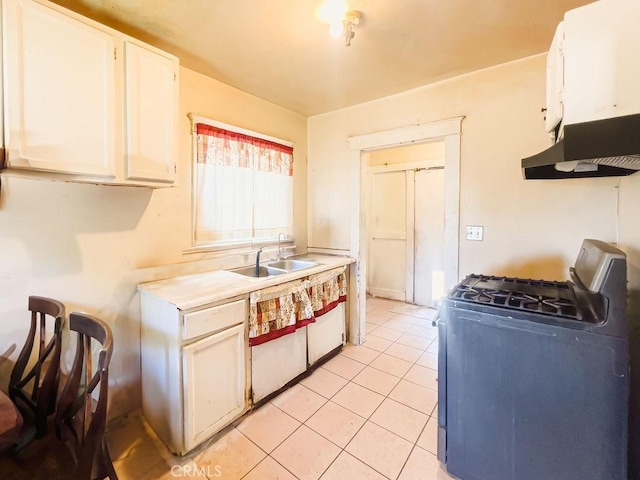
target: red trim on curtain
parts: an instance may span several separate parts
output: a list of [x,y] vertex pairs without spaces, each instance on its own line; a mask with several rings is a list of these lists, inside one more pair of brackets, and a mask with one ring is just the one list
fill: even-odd
[[267,342],[274,339],[278,338],[287,334],[294,333],[298,327],[297,324],[294,324],[277,330],[273,330],[265,334],[258,336],[260,337],[249,338],[249,346],[256,346]]
[[196,126],[196,130],[197,134],[207,135],[226,139],[239,141],[259,146],[260,147],[264,147],[292,155],[293,153],[293,147],[288,146],[275,142],[255,137],[248,135],[230,131],[205,124],[197,123]]
[[313,311],[316,318],[321,316],[327,313],[335,308],[341,303],[346,302],[347,299],[346,294],[345,296],[341,296],[335,301],[328,304],[321,309],[317,311]]

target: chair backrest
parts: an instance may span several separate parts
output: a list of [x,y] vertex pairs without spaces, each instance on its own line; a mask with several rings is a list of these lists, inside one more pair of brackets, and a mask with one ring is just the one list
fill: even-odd
[[[29,296],[28,307],[31,312],[31,326],[25,343],[21,351],[11,374],[9,384],[9,394],[11,398],[19,407],[25,406],[35,415],[36,437],[42,437],[47,432],[47,417],[54,412],[59,380],[59,369],[61,350],[61,333],[64,322],[65,308],[61,302],[49,298],[34,296]],[[53,334],[47,343],[47,316],[53,321]],[[27,366],[35,347],[37,356],[35,364],[27,371]]]
[[[69,317],[69,329],[77,333],[77,343],[74,361],[58,404],[56,415],[56,430],[59,438],[67,442],[76,461],[77,470],[74,478],[89,479],[109,477],[116,479],[104,436],[107,409],[108,379],[108,370],[113,347],[112,333],[109,325],[97,318],[83,313],[72,312]],[[97,364],[94,368],[91,344],[93,339],[101,345],[97,357]]]

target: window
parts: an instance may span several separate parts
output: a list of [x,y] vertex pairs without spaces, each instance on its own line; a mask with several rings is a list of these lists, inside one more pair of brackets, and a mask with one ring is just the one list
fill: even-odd
[[217,124],[213,125],[208,123],[195,123],[196,149],[194,175],[194,242],[195,246],[210,245],[234,245],[265,242],[277,238],[280,233],[290,236],[292,232],[293,162],[293,147],[264,136],[255,136],[226,125]]

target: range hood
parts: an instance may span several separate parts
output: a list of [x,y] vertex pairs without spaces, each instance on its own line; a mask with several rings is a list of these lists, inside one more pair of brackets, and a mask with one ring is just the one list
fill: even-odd
[[524,179],[554,179],[617,176],[626,176],[640,170],[640,114],[636,114],[587,122],[565,125],[563,131],[563,138],[548,149],[538,154],[521,160]]

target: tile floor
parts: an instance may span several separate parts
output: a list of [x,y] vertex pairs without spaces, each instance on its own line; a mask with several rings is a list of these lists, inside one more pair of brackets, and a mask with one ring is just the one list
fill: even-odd
[[359,479],[438,480],[451,478],[436,460],[437,368],[437,329],[430,325],[435,311],[384,299],[370,298],[367,302],[367,339],[363,346],[347,345],[342,352],[299,383],[224,431],[205,447],[183,458],[171,456],[139,415],[133,415],[111,428],[108,439],[115,467],[121,480],[159,480],[182,479],[308,480]]

